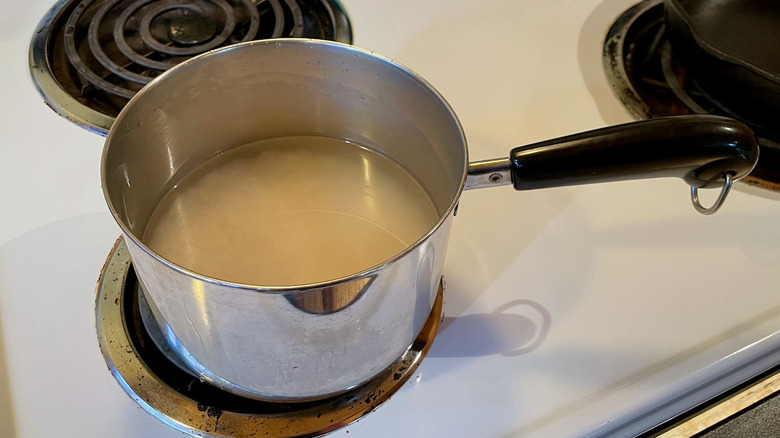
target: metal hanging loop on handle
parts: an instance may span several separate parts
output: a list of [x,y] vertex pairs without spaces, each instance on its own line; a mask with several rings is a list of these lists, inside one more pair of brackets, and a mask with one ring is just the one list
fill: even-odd
[[727,173],[724,173],[725,182],[718,197],[712,206],[708,208],[703,207],[699,201],[698,190],[695,186],[691,186],[691,200],[694,207],[699,213],[706,215],[711,215],[718,211],[730,191],[733,182],[731,174]]

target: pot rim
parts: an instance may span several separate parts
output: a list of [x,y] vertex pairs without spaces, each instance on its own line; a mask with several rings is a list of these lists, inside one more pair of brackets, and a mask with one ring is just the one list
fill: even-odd
[[[467,140],[461,123],[451,106],[439,91],[421,76],[404,65],[390,58],[363,48],[338,42],[301,38],[277,38],[239,43],[215,49],[189,59],[164,72],[136,93],[120,112],[106,137],[101,158],[101,186],[104,198],[113,217],[127,238],[157,261],[178,272],[198,280],[217,285],[243,290],[275,294],[295,294],[329,287],[363,277],[371,276],[410,253],[436,233],[456,208],[465,186],[469,161]],[[392,257],[376,265],[352,274],[318,282],[279,286],[266,286],[222,280],[204,275],[177,264],[163,257],[152,250],[137,237],[122,220],[114,205],[108,192],[106,161],[112,139],[130,108],[152,90],[162,86],[166,80],[189,66],[231,51],[244,49],[249,46],[271,44],[296,46],[301,45],[331,47],[376,59],[390,65],[404,74],[409,76],[435,95],[454,121],[463,147],[464,157],[463,168],[460,182],[447,209],[441,214],[438,220],[423,236]]]

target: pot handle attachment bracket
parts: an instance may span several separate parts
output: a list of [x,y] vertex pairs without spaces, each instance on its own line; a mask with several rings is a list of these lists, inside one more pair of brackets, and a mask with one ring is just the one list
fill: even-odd
[[468,164],[468,174],[464,188],[464,190],[505,185],[512,185],[511,168],[511,164],[509,158],[501,158],[488,160],[472,162]]

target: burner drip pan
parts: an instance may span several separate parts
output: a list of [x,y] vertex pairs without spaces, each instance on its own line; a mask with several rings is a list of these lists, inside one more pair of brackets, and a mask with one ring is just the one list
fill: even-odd
[[149,413],[175,429],[198,436],[250,437],[255,436],[289,437],[318,436],[346,426],[371,412],[388,399],[412,376],[430,347],[442,317],[443,280],[431,313],[421,332],[407,351],[390,366],[368,382],[349,392],[323,400],[301,403],[277,403],[257,401],[232,394],[202,382],[177,366],[159,349],[145,327],[139,306],[140,290],[124,240],[120,237],[114,246],[98,279],[96,302],[96,323],[100,347],[109,368],[127,394]]

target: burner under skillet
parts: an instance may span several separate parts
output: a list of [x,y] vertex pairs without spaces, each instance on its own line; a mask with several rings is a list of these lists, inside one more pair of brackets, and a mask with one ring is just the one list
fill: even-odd
[[146,84],[166,70],[192,57],[222,46],[252,40],[287,37],[313,38],[352,43],[352,32],[346,13],[338,0],[60,0],[42,19],[31,42],[29,60],[33,80],[49,106],[61,115],[81,126],[103,135],[107,133],[114,119],[130,98]]
[[322,435],[348,425],[374,410],[400,388],[416,370],[431,345],[442,316],[443,284],[440,288],[431,313],[421,332],[406,352],[391,365],[371,380],[349,392],[323,400],[299,403],[278,403],[257,401],[228,393],[199,380],[177,366],[158,348],[145,327],[139,306],[139,288],[125,242],[121,237],[112,250],[98,280],[96,303],[96,323],[101,350],[111,371],[127,394],[148,412],[173,428],[198,436],[252,437],[257,436],[292,437]]
[[739,117],[729,113],[712,101],[704,94],[675,57],[673,48],[666,37],[663,0],[645,0],[626,11],[614,22],[606,38],[603,50],[603,66],[612,90],[631,115],[636,119],[689,114],[713,114],[736,118],[750,126],[757,134],[761,152],[758,165],[744,181],[750,184],[774,190],[780,190],[780,130],[767,130]]

